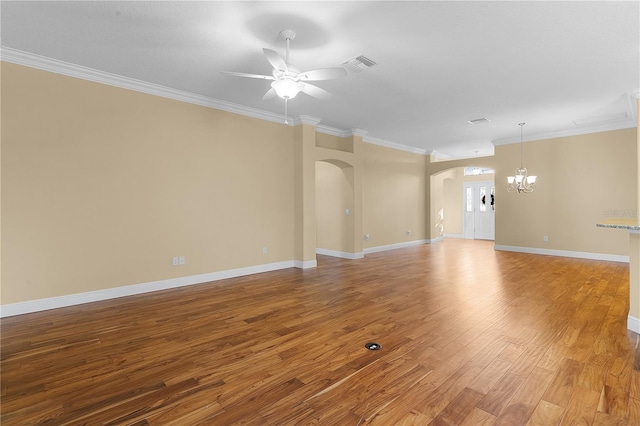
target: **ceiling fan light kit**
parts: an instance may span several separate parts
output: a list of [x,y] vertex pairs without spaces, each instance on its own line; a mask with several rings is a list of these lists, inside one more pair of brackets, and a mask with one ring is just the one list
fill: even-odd
[[240,77],[272,80],[271,87],[265,94],[262,99],[266,100],[271,99],[276,95],[285,101],[285,118],[284,123],[288,125],[287,116],[287,104],[288,100],[293,99],[301,92],[314,97],[322,99],[330,96],[329,92],[317,86],[307,83],[307,81],[314,81],[335,79],[348,76],[345,67],[338,67],[318,69],[304,72],[300,72],[289,64],[289,57],[290,41],[294,39],[297,34],[292,30],[286,29],[279,32],[282,38],[286,40],[286,50],[284,59],[276,52],[270,49],[264,48],[263,52],[267,60],[273,68],[271,76],[245,73],[222,71],[223,73]]
[[295,80],[284,78],[286,79],[276,80],[271,83],[271,86],[275,91],[278,96],[283,99],[292,99],[296,97],[299,92],[303,90],[304,86],[298,82],[294,81]]

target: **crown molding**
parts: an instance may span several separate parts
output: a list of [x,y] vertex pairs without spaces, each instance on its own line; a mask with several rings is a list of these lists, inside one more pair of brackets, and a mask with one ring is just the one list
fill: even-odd
[[301,115],[296,119],[294,121],[294,125],[305,124],[316,126],[320,123],[321,119],[314,117],[306,115]]
[[[637,127],[637,125],[632,118],[628,118],[615,123],[609,123],[601,125],[586,127],[582,127],[565,131],[554,132],[542,134],[531,135],[528,137],[523,138],[523,142],[527,142],[545,140],[566,137],[611,131],[620,130]],[[495,146],[506,145],[511,144],[520,143],[520,137],[510,137],[490,141]]]
[[[175,89],[82,66],[3,46],[0,46],[0,60],[45,71],[126,89],[170,99],[220,110],[272,122],[283,123],[285,119],[284,115],[268,112]],[[318,132],[345,138],[355,135],[365,136],[366,131],[358,129],[344,130],[320,124],[321,119],[304,115],[290,121],[290,126],[296,126],[304,123],[314,125]],[[366,138],[365,142],[414,153],[425,154],[425,151],[395,143],[373,138]]]
[[[638,118],[637,103],[636,99],[640,99],[640,89],[635,89],[627,93],[628,107],[626,111],[601,117],[595,117],[595,119],[602,118],[601,122],[594,121],[589,124],[589,120],[581,120],[578,122],[584,122],[584,127],[576,124],[576,128],[564,131],[554,132],[543,134],[529,135],[522,140],[524,142],[544,140],[596,133],[634,128],[638,126]],[[495,146],[520,143],[520,138],[515,137],[497,139],[490,142]]]
[[638,123],[638,101],[640,98],[640,89],[636,89],[628,93],[629,109],[631,111],[631,115],[634,122]]
[[1,46],[0,51],[0,57],[2,61],[8,62],[76,78],[113,86],[148,94],[238,114],[267,121],[280,123],[284,122],[284,116],[282,115],[244,106],[199,95],[102,71],[54,59],[15,49]]
[[317,124],[319,125],[316,125],[316,130],[320,133],[326,134],[342,138],[345,138],[351,136],[351,134],[349,131],[329,126],[321,124]]
[[381,139],[368,136],[364,136],[363,139],[364,142],[394,149],[407,152],[423,155],[430,155],[430,151],[425,149],[408,146],[388,141]]
[[[284,115],[269,112],[175,89],[82,66],[3,46],[0,46],[0,60],[63,75],[113,86],[170,99],[224,111],[271,122],[284,123]],[[318,132],[340,137],[363,136],[363,142],[412,153],[428,156],[432,152],[425,149],[413,147],[369,136],[365,130],[357,129],[350,129],[346,130],[320,124],[320,119],[308,116],[302,116],[291,121],[290,125],[295,126],[303,123],[314,125]],[[637,126],[637,104],[636,99],[640,98],[640,89],[636,89],[628,93],[629,103],[629,111],[627,119],[595,126],[577,128],[572,130],[538,135],[530,135],[524,141],[540,140],[631,128]],[[510,144],[521,142],[519,138],[514,137],[490,141],[494,146]]]
[[367,136],[367,131],[365,130],[355,128],[348,130],[344,130],[320,124],[316,125],[316,130],[320,133],[327,134],[342,138],[357,136],[361,136],[363,138],[363,142],[402,151],[423,155],[430,155],[431,151],[399,144],[381,139]]
[[366,137],[368,131],[361,129],[356,128],[352,128],[348,133],[350,134],[348,135],[354,137],[352,136]]

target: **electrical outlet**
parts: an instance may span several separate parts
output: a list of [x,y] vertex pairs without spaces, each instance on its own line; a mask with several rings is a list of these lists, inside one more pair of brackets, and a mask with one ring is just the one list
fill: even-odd
[[268,253],[268,249],[266,246],[262,248],[262,254],[266,254]]
[[179,265],[179,258],[177,257],[173,257],[172,261],[172,265],[175,266]]
[[370,240],[370,236],[369,234],[365,234],[364,239],[365,241],[369,241]]
[[546,234],[543,238],[544,243],[545,242],[548,242],[549,240],[548,236]]
[[185,263],[185,258],[184,256],[180,256],[179,259],[179,265],[184,265]]

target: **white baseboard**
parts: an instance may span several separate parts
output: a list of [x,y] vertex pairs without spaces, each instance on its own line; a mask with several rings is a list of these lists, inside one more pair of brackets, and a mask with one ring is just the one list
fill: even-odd
[[433,240],[416,240],[414,241],[406,242],[374,247],[369,248],[365,248],[363,251],[365,255],[370,253],[374,253],[379,252],[404,248],[420,245],[426,244],[435,241]]
[[636,333],[640,334],[640,318],[632,317],[634,316],[629,315],[628,317],[627,328],[632,331]]
[[316,248],[316,254],[318,254],[335,257],[353,260],[360,259],[364,258],[364,252],[354,253],[344,252],[320,248]]
[[306,269],[313,268],[317,267],[317,260],[302,261],[298,260],[294,260],[293,262],[293,266],[300,269]]
[[465,239],[464,234],[449,234],[445,233],[444,235],[443,233],[444,238],[462,239]]
[[[111,299],[162,290],[203,283],[254,274],[295,267],[303,268],[317,266],[315,261],[300,262],[294,261],[279,262],[235,269],[202,274],[132,285],[69,295],[48,298],[8,304],[0,306],[0,318],[64,307]],[[315,265],[310,266],[311,262]]]
[[496,250],[518,252],[555,256],[587,259],[596,260],[612,261],[617,262],[629,263],[629,256],[597,253],[557,250],[546,249],[527,247],[523,247],[500,245],[495,245],[494,248]]

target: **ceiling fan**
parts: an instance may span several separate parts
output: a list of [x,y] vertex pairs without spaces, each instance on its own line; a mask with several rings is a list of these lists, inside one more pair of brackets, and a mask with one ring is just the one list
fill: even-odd
[[290,41],[295,38],[296,34],[293,30],[286,29],[279,32],[280,36],[286,40],[286,52],[284,60],[276,51],[264,47],[263,51],[266,58],[273,68],[272,75],[263,75],[226,71],[222,71],[223,73],[240,77],[263,79],[272,81],[271,88],[267,91],[263,97],[264,101],[270,99],[277,95],[285,101],[285,124],[288,124],[287,119],[287,102],[301,92],[316,98],[325,99],[329,97],[330,93],[323,89],[314,85],[308,83],[308,81],[315,81],[335,79],[348,76],[345,68],[339,67],[317,69],[305,72],[301,72],[289,63],[289,57]]

